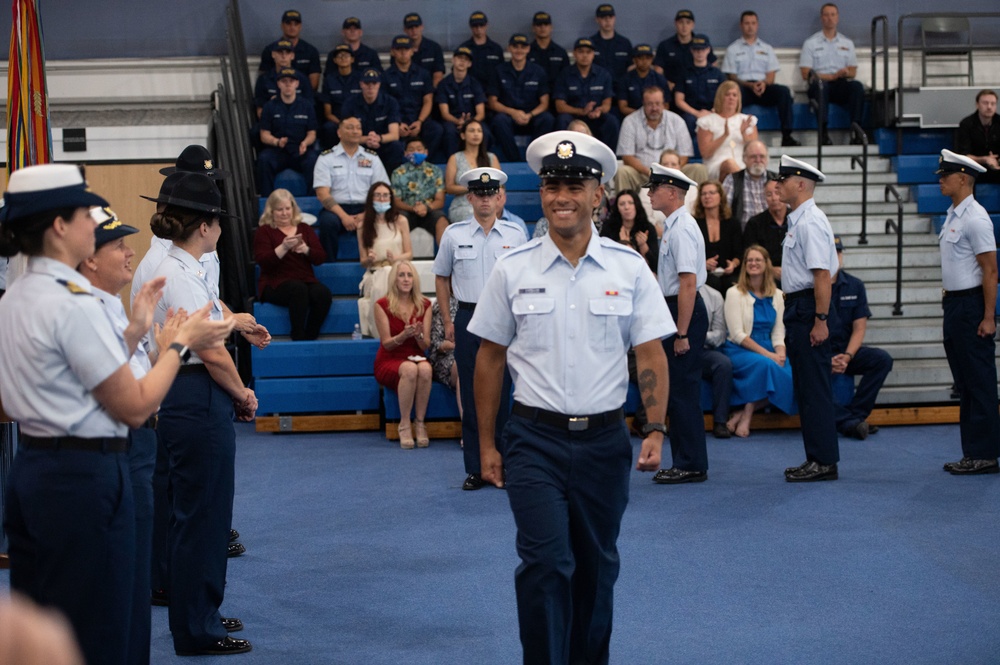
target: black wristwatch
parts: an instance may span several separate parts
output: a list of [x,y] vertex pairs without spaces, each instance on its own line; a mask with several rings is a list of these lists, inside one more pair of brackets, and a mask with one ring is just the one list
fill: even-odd
[[826,322],[828,318],[828,314],[824,313],[816,313],[815,317],[820,321]]
[[168,348],[168,350],[176,350],[180,358],[182,364],[188,362],[191,356],[191,352],[188,346],[183,345],[179,343],[173,342]]
[[676,335],[676,339],[684,340],[688,339],[689,335],[687,334],[681,334],[679,331]]
[[641,431],[644,436],[648,436],[650,434],[655,431],[659,432],[665,436],[667,433],[667,429],[665,425],[661,423],[656,423],[650,422],[642,427]]

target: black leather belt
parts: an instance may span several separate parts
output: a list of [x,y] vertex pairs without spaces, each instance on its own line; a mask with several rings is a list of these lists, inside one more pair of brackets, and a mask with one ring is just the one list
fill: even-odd
[[476,303],[474,303],[459,301],[458,304],[458,309],[463,310],[467,310],[474,311],[476,307]]
[[201,363],[194,363],[196,364],[182,365],[178,370],[178,375],[186,375],[204,373],[208,373],[207,367]]
[[114,437],[98,438],[83,438],[70,436],[58,437],[37,437],[21,434],[20,445],[24,448],[30,450],[50,450],[54,451],[63,450],[83,451],[113,453],[120,453],[127,452],[129,448],[127,439]]
[[983,292],[983,288],[981,284],[980,286],[961,290],[951,290],[951,291],[942,289],[942,294],[944,298],[962,297],[975,295],[982,296]]
[[794,292],[784,294],[784,301],[790,301],[802,298],[810,297],[810,298],[814,297],[814,288],[810,288]]
[[[668,304],[677,303],[678,301],[679,295],[671,295],[669,296],[665,296],[665,300]],[[695,298],[696,300],[701,297],[701,293],[695,292]]]
[[528,406],[515,402],[512,410],[513,414],[537,422],[554,427],[571,431],[585,431],[591,428],[602,427],[620,422],[625,418],[622,408],[602,413],[580,416],[570,416],[538,408]]

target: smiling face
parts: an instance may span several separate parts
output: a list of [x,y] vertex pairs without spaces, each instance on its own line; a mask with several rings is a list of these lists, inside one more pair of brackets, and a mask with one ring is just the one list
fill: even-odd
[[408,295],[412,292],[414,283],[414,271],[411,264],[407,262],[401,262],[397,267],[397,271],[395,283],[398,294],[402,296]]
[[571,238],[587,231],[591,227],[593,210],[599,205],[603,191],[596,179],[564,179],[548,178],[543,181],[540,191],[541,202],[544,214],[549,223],[550,232],[565,238]]
[[747,253],[745,259],[746,271],[751,277],[756,276],[763,275],[767,267],[767,262],[763,255],[760,251],[751,249]]
[[102,245],[88,261],[89,267],[98,275],[101,284],[109,287],[108,292],[115,293],[119,291],[131,282],[133,273],[131,265],[131,260],[136,253],[127,245],[124,236]]

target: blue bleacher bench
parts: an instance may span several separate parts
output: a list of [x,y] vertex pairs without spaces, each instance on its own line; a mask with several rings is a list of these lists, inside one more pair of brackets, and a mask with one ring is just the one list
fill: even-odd
[[[459,420],[459,415],[455,393],[450,387],[435,381],[432,385],[426,418],[430,420],[438,419]],[[398,396],[393,390],[384,389],[383,396],[385,411],[385,419],[395,421],[400,419],[400,412]]]
[[[336,334],[349,334],[359,322],[357,298],[348,299],[334,299],[330,310],[321,328],[321,334],[325,335]],[[272,304],[259,302],[254,304],[254,316],[259,323],[265,326],[272,335],[289,335],[291,331],[287,308]]]

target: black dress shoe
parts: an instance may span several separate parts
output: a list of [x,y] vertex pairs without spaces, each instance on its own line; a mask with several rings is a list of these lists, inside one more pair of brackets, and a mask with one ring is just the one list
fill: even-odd
[[842,435],[859,440],[866,440],[870,433],[870,427],[867,422],[862,420],[858,422],[855,426],[844,428],[841,432]]
[[151,590],[151,605],[156,606],[169,606],[169,596],[167,591],[162,589]]
[[707,480],[707,472],[684,470],[673,467],[672,468],[658,470],[654,477],[653,481],[658,484],[676,484],[700,482]]
[[786,471],[785,476],[787,482],[809,482],[838,479],[838,472],[836,464],[825,465],[814,461],[810,461],[804,466],[796,470]]
[[731,437],[731,433],[729,431],[725,423],[718,422],[713,425],[713,437],[720,439],[727,439]]
[[227,557],[232,558],[242,556],[246,552],[246,548],[241,544],[237,542],[231,542],[228,546],[227,553]]
[[953,475],[971,475],[994,474],[1000,473],[1000,466],[997,459],[976,459],[964,458],[958,462],[946,464],[945,469]]
[[795,467],[790,467],[786,468],[784,472],[786,476],[791,473],[800,471],[811,463],[808,459],[801,464]]
[[233,542],[239,539],[240,535],[239,532],[234,529],[230,529],[229,532],[229,542]]
[[797,140],[790,134],[783,136],[781,143],[781,147],[794,147],[801,146],[801,142]]
[[868,426],[868,431],[869,435],[876,434],[879,430],[879,426],[874,424],[869,423]]
[[246,640],[236,639],[228,636],[203,648],[188,650],[175,650],[177,656],[223,655],[228,655],[244,653],[251,651],[253,646]]
[[222,624],[226,631],[230,633],[234,632],[243,631],[244,626],[241,620],[237,618],[227,618],[223,617],[221,620]]
[[466,491],[471,491],[478,490],[486,486],[486,482],[482,480],[480,474],[474,473],[468,475],[461,488]]

